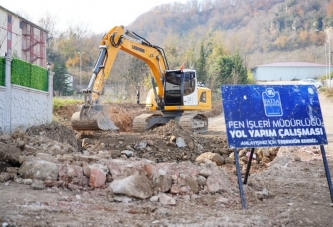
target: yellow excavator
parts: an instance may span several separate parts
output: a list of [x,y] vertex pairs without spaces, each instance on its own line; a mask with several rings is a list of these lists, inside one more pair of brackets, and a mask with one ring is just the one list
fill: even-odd
[[145,105],[147,109],[153,111],[160,110],[160,113],[142,114],[134,118],[133,127],[133,132],[143,132],[160,125],[164,125],[172,119],[180,123],[183,128],[195,132],[206,131],[208,128],[208,119],[204,114],[196,113],[187,111],[198,111],[211,109],[211,90],[201,85],[197,81],[196,70],[182,68],[175,70],[170,70],[168,64],[165,54],[163,49],[150,43],[145,39],[130,30],[125,30],[124,26],[115,26],[104,36],[99,46],[100,52],[97,60],[93,69],[93,74],[87,88],[82,91],[84,95],[84,104],[73,115],[71,121],[72,127],[76,130],[119,130],[109,118],[105,107],[98,102],[107,78],[108,78],[118,51],[121,50],[138,58],[144,61],[149,67],[153,76],[151,79],[152,83],[152,87],[148,93]]

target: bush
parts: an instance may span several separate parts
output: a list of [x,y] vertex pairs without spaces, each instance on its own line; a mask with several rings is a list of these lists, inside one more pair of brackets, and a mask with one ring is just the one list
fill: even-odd
[[0,86],[5,86],[5,58],[1,57],[0,60]]

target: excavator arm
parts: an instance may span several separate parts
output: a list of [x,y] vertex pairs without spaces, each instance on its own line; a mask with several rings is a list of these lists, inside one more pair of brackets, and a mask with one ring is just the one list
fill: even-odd
[[107,114],[104,110],[103,106],[99,104],[99,99],[107,79],[108,78],[119,50],[121,50],[142,60],[148,65],[154,77],[157,87],[155,101],[158,109],[162,110],[164,107],[163,99],[164,95],[164,89],[162,79],[165,75],[165,71],[168,69],[168,65],[166,57],[162,48],[153,45],[143,38],[131,31],[125,30],[123,26],[116,26],[109,31],[103,38],[99,47],[100,51],[99,56],[95,64],[92,77],[87,88],[83,90],[84,96],[84,105],[80,107],[80,111],[75,113],[72,117],[72,125],[74,129],[81,130],[93,130],[97,129],[108,130],[115,130],[117,129],[111,121],[106,116]]

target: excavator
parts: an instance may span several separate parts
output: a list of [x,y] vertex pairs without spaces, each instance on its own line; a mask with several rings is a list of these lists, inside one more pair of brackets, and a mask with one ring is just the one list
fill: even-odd
[[211,109],[211,90],[197,82],[196,70],[182,68],[173,70],[169,68],[166,56],[164,50],[160,47],[153,45],[144,38],[138,35],[134,32],[126,29],[122,26],[115,26],[105,35],[100,43],[99,50],[100,50],[98,58],[93,69],[93,73],[87,88],[82,91],[84,95],[84,104],[78,108],[78,111],[74,113],[71,119],[71,124],[74,130],[119,130],[109,118],[105,106],[101,105],[99,100],[106,81],[109,75],[119,50],[121,50],[144,61],[149,66],[152,75],[151,79],[152,87],[149,91],[144,106],[153,113],[142,114],[134,118],[133,123],[133,132],[144,132],[158,126],[166,124],[171,120],[178,121],[182,128],[195,132],[207,131],[208,127],[208,119],[204,114],[195,112]]

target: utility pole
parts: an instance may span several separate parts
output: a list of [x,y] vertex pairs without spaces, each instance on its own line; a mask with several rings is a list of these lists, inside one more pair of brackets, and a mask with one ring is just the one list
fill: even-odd
[[81,74],[82,60],[82,54],[83,56],[84,52],[78,52],[78,53],[80,57],[80,66],[79,73],[80,85],[80,89],[82,89],[82,81]]

